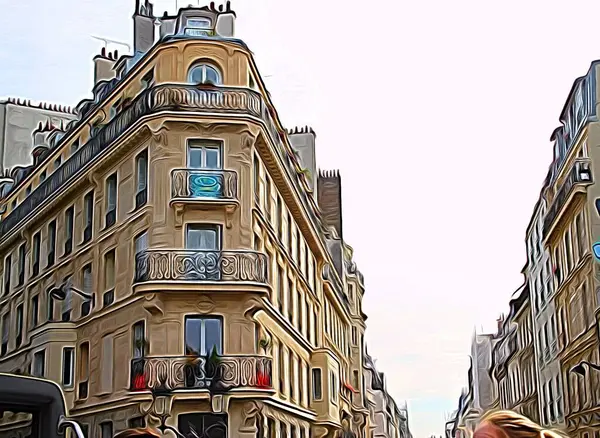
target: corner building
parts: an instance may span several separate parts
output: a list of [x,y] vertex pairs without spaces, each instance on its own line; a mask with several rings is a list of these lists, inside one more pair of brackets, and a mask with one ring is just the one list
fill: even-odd
[[[62,384],[71,414],[82,423],[88,437],[107,437],[130,426],[156,425],[159,417],[145,415],[155,390],[169,393],[165,423],[187,434],[193,429],[208,437],[319,438],[338,436],[371,437],[363,374],[365,317],[361,307],[365,283],[352,258],[352,248],[343,241],[340,174],[316,170],[314,131],[307,129],[284,130],[247,46],[233,36],[235,13],[226,7],[181,8],[176,16],[153,17],[152,4],[137,2],[134,17],[134,54],[126,57],[104,51],[96,57],[93,97],[77,105],[77,118],[64,126],[34,131],[33,163],[4,186],[4,211],[0,225],[0,253],[3,261],[0,319],[2,330],[0,370],[44,376]],[[7,412],[0,423],[0,435],[26,423]]]

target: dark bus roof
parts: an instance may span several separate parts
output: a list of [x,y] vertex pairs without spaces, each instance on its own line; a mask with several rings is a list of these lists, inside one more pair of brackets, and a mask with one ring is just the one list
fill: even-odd
[[32,422],[32,437],[43,438],[53,438],[64,437],[64,433],[58,433],[58,426],[60,418],[65,415],[65,399],[62,391],[57,384],[49,380],[26,376],[11,374],[0,373],[0,411],[27,412],[34,414]]

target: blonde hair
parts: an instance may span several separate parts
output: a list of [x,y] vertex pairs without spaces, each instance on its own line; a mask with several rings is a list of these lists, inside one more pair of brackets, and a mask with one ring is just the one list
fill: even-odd
[[148,428],[139,428],[135,429],[128,429],[118,433],[118,434],[114,435],[114,438],[159,438],[159,435],[155,432]]
[[559,431],[544,428],[530,419],[513,411],[503,410],[498,411],[492,411],[483,415],[480,420],[480,424],[487,423],[492,425],[501,429],[507,434],[509,438],[568,438],[567,435]]

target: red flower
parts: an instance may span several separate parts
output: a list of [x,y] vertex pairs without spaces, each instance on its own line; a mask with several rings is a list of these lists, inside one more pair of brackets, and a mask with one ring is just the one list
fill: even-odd
[[146,377],[144,373],[138,373],[134,378],[133,385],[133,389],[136,390],[143,390],[147,389],[147,381]]

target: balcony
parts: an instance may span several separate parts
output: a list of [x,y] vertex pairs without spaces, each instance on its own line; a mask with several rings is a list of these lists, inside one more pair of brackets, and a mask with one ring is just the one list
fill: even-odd
[[[306,208],[311,221],[318,230],[323,228],[314,199],[301,187],[293,159],[284,141],[285,133],[277,127],[275,110],[262,97],[259,93],[249,89],[231,87],[205,87],[192,85],[162,84],[148,89],[139,94],[127,108],[120,112],[75,152],[54,172],[34,189],[16,208],[6,215],[0,223],[0,241],[15,235],[27,219],[52,203],[56,197],[79,176],[95,163],[114,145],[116,140],[146,117],[170,111],[208,114],[211,117],[250,118],[263,123],[279,157],[282,162]],[[71,129],[77,129],[81,122],[75,122]]]
[[546,215],[543,226],[543,235],[545,239],[550,235],[557,219],[563,210],[572,193],[578,191],[584,192],[586,187],[593,183],[591,168],[589,159],[577,159],[574,163],[565,179],[558,189],[550,207]]
[[239,203],[238,196],[238,180],[236,171],[226,170],[196,169],[176,169],[171,172],[171,205],[175,207],[177,224],[182,226],[182,213],[184,208],[189,207],[202,208],[202,209],[225,206],[228,216],[228,227],[230,227],[230,215],[235,209]]
[[195,284],[201,282],[213,283],[217,282],[234,283],[253,283],[263,285],[269,285],[267,255],[249,250],[223,251],[183,250],[153,249],[141,251],[136,257],[135,283],[163,282],[190,283]]
[[133,359],[131,363],[130,386],[131,391],[158,390],[208,390],[212,392],[225,392],[235,389],[251,389],[272,390],[272,359],[264,356],[219,356],[216,360],[212,358],[193,356],[166,356],[164,357],[149,357]]

